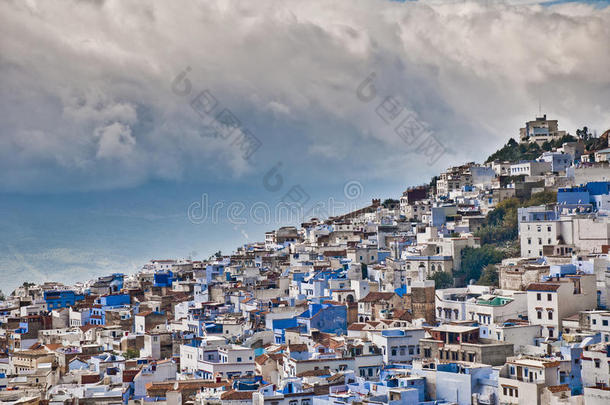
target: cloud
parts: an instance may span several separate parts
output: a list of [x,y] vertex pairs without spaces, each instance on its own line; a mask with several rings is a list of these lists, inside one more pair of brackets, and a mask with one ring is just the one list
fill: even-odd
[[96,157],[101,158],[121,158],[128,157],[131,153],[136,145],[136,141],[131,132],[131,128],[118,122],[115,122],[111,124],[100,128],[96,128],[94,132],[95,136],[99,139],[98,144],[98,148],[96,153]]
[[[385,176],[409,172],[421,174],[461,161],[479,159],[518,132],[518,127],[537,113],[538,103],[568,131],[584,124],[603,132],[610,124],[610,10],[582,4],[553,5],[444,2],[398,2],[338,0],[333,2],[285,0],[189,2],[181,4],[114,1],[80,2],[64,0],[53,2],[15,0],[0,3],[0,191],[55,191],[127,188],[153,180],[228,179],[260,172],[258,164],[282,157],[323,180],[331,170],[336,177]],[[378,105],[388,96],[396,97],[448,150],[429,170],[423,154],[403,140],[378,114]],[[252,159],[246,160],[234,140],[212,135],[210,124],[189,107],[192,97],[208,88],[218,103],[215,114],[226,108],[263,143]],[[171,81],[188,66],[192,93],[184,97],[172,92]],[[357,97],[356,88],[374,71],[375,99],[365,102]]]

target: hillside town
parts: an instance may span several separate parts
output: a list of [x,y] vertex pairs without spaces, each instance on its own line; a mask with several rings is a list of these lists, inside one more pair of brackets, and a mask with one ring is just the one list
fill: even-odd
[[446,169],[427,184],[410,187],[396,198],[373,199],[368,206],[331,218],[308,218],[297,226],[284,226],[260,236],[260,241],[240,246],[232,254],[217,253],[207,260],[155,258],[134,274],[117,272],[94,280],[67,285],[51,281],[38,285],[26,282],[0,301],[0,403],[65,405],[74,404],[317,405],[500,404],[610,404],[610,130],[599,136],[584,128],[570,135],[545,115],[526,123],[504,146],[482,163],[471,162]]

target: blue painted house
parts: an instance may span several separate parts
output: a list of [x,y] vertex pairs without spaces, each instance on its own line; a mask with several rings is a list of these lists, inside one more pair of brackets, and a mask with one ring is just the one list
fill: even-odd
[[173,272],[168,270],[169,271],[164,271],[156,272],[154,275],[154,286],[157,287],[171,287],[174,279],[173,276]]
[[314,329],[318,330],[325,333],[335,333],[339,335],[345,335],[347,332],[347,309],[344,305],[321,304],[309,304],[309,309],[297,317],[297,322],[301,327],[302,332],[309,334]]
[[62,290],[60,291],[46,291],[44,294],[44,299],[46,303],[49,310],[64,308],[75,305],[77,301],[84,300],[84,295],[78,294],[71,290]]
[[130,294],[111,294],[102,296],[97,299],[95,304],[91,310],[90,323],[96,325],[106,325],[106,311],[109,309],[121,307],[130,305]]

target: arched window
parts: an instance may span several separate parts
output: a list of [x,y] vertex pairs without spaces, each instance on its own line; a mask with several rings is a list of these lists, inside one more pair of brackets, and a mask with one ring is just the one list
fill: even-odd
[[434,272],[435,270],[435,266],[433,263],[431,266],[431,271]]

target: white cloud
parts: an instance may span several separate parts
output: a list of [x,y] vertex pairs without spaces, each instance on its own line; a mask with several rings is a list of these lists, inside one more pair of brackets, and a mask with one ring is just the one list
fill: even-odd
[[131,128],[118,122],[115,122],[107,126],[95,129],[94,133],[97,138],[99,138],[98,144],[98,148],[96,153],[96,157],[101,158],[124,158],[129,156],[133,150],[136,144],[136,140],[132,135]]
[[[572,131],[583,124],[601,131],[610,125],[610,11],[579,4],[552,6],[438,2],[405,3],[364,0],[311,1],[289,0],[234,1],[222,0],[190,3],[118,1],[79,2],[6,1],[0,7],[0,190],[124,188],[153,179],[178,179],[201,176],[223,180],[253,172],[252,165],[241,158],[242,152],[227,140],[201,136],[206,130],[200,118],[189,108],[189,99],[172,94],[169,82],[186,66],[193,67],[188,76],[196,92],[208,87],[224,107],[228,107],[263,143],[260,162],[281,154],[312,162],[311,168],[325,174],[326,159],[338,160],[343,170],[360,170],[381,175],[409,170],[422,171],[422,163],[374,111],[385,95],[397,96],[426,123],[448,149],[450,161],[473,160],[517,134],[519,125],[536,115],[540,99],[544,110],[560,120],[560,126]],[[356,97],[356,88],[370,72],[376,72],[377,99],[365,104]],[[372,160],[355,168],[349,162]]]

